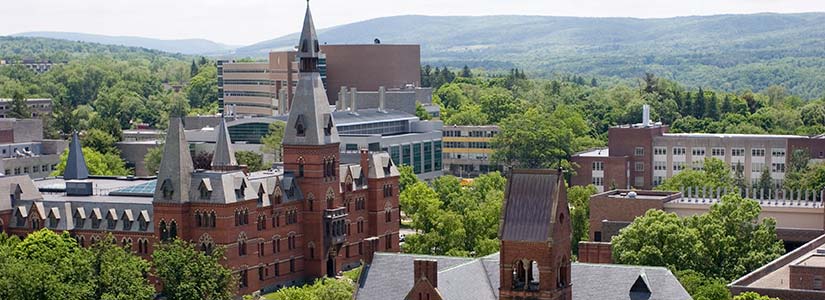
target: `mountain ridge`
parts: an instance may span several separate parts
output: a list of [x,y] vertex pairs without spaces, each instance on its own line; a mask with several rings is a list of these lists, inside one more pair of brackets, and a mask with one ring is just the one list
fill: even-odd
[[34,31],[13,34],[9,36],[22,37],[33,37],[57,39],[112,45],[132,47],[138,47],[174,53],[179,53],[189,55],[206,55],[224,53],[238,47],[236,46],[223,44],[206,39],[195,38],[187,39],[163,39],[124,35],[107,35],[73,32],[47,31]]

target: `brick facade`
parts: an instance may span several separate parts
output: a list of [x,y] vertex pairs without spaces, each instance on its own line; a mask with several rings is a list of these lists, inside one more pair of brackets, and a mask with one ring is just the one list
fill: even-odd
[[583,241],[578,243],[579,249],[578,257],[578,262],[585,263],[608,264],[613,264],[612,255],[612,250],[611,243],[597,242],[589,242]]

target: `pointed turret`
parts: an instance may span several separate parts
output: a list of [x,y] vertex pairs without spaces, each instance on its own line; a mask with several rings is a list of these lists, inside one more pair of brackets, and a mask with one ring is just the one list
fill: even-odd
[[218,128],[216,145],[211,164],[212,170],[232,170],[237,169],[238,165],[235,156],[225,119],[226,118],[222,118]]
[[309,6],[307,6],[304,25],[299,42],[297,57],[300,61],[300,73],[298,82],[291,106],[283,143],[285,145],[300,145],[304,146],[336,144],[340,142],[331,111],[324,86],[317,68],[319,53],[318,41]]
[[159,170],[154,198],[155,201],[175,202],[180,203],[189,201],[189,193],[192,176],[194,171],[192,159],[190,154],[188,142],[185,138],[183,126],[180,118],[174,116],[170,121],[164,148],[163,155]]
[[89,173],[78,136],[77,132],[74,132],[69,147],[69,151],[63,177],[66,180],[80,180],[89,178]]

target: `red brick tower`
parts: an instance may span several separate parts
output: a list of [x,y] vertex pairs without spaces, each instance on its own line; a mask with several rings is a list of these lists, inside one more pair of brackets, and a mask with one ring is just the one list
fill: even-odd
[[308,277],[315,277],[333,275],[339,270],[341,263],[335,259],[346,238],[345,221],[347,213],[340,198],[339,168],[339,139],[318,68],[319,45],[309,7],[307,7],[305,18],[296,56],[300,61],[300,74],[285,130],[283,145],[285,171],[295,173],[305,198],[302,218],[303,222],[305,270]]
[[568,205],[564,181],[561,172],[546,170],[513,170],[508,182],[503,206],[500,233],[501,246],[500,259],[500,299],[507,300],[519,299],[564,300],[572,299],[570,260],[571,247],[570,240],[571,231]]

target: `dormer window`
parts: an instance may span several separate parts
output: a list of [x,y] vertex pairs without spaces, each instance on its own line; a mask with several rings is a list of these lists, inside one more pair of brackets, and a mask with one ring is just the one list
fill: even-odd
[[308,52],[309,48],[308,50],[308,40],[303,40],[302,43],[301,48],[301,52]]
[[117,215],[114,210],[115,209],[111,209],[107,217],[107,226],[109,230],[114,230],[116,226],[118,219]]
[[173,190],[171,179],[165,179],[162,184],[161,188],[163,197],[166,200],[170,200],[174,193],[174,188]]
[[140,231],[144,231],[148,230],[149,220],[148,211],[144,210],[142,210],[140,215],[139,222],[139,227]]
[[330,114],[325,114],[324,117],[326,122],[324,123],[326,124],[324,128],[325,136],[331,136],[332,130],[334,125]]
[[304,123],[304,119],[303,115],[299,115],[296,121],[295,126],[297,136],[304,137],[306,134],[306,127]]
[[210,199],[210,198],[212,190],[210,179],[206,178],[202,180],[200,186],[199,184],[199,189],[200,199],[202,200],[206,200]]

